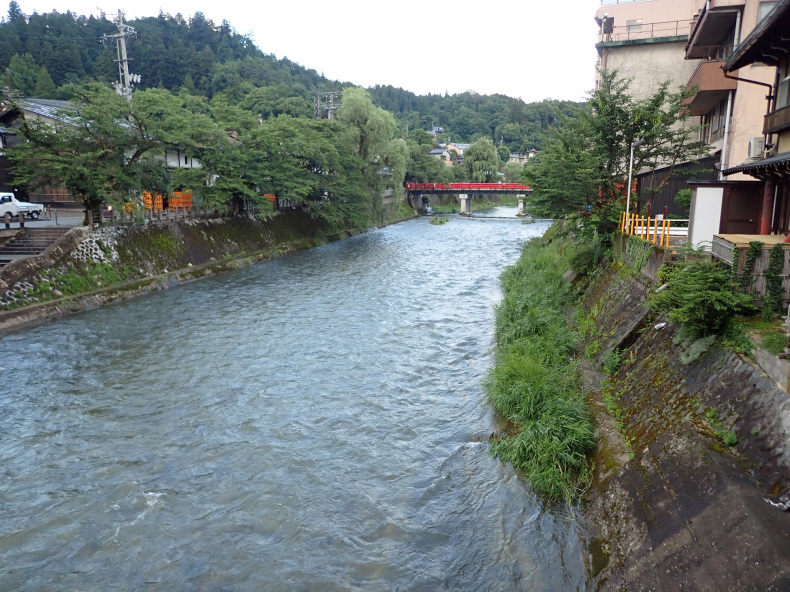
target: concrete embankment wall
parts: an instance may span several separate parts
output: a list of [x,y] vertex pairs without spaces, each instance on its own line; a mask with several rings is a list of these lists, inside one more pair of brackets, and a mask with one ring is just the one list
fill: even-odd
[[93,231],[83,228],[75,229],[39,257],[15,261],[0,271],[0,334],[123,300],[152,291],[167,288],[208,275],[358,234],[368,229],[336,231],[300,211],[291,211],[263,221],[243,217],[184,221],[159,225],[123,227],[108,227]]
[[[660,250],[635,256],[620,244],[620,261],[599,270],[583,299],[589,333],[587,348],[598,367],[615,348],[621,350],[621,367],[603,385],[603,393],[590,393],[598,413],[600,444],[596,460],[596,477],[584,510],[593,590],[684,590],[789,590],[790,584],[790,515],[765,500],[782,501],[790,484],[790,398],[749,359],[715,346],[693,360],[687,345],[676,343],[677,327],[649,311],[646,298],[657,286],[656,269],[668,256]],[[738,436],[738,443],[730,448],[722,440],[721,433],[731,430]],[[606,425],[619,426],[607,434]]]

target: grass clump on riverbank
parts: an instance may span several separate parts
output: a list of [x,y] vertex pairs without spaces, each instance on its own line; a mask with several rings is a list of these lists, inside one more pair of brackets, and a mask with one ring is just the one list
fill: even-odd
[[518,262],[504,271],[501,279],[505,296],[496,311],[496,362],[486,381],[486,388],[497,411],[515,425],[510,434],[492,439],[492,452],[526,474],[536,492],[547,500],[575,501],[585,488],[590,478],[587,454],[594,447],[594,434],[589,410],[582,392],[573,357],[577,343],[576,336],[568,326],[564,310],[570,299],[567,285],[562,278],[563,271],[569,267],[566,257],[559,254],[555,245],[542,246],[540,238],[527,243]]

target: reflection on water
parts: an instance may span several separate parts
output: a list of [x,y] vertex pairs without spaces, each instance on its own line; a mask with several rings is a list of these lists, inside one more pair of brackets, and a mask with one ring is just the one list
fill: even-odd
[[573,521],[540,508],[525,481],[487,453],[486,437],[498,426],[479,384],[491,362],[493,306],[499,298],[498,273],[517,258],[520,242],[545,231],[547,225],[451,218],[448,224],[433,227],[424,218],[0,339],[0,368],[8,386],[0,399],[0,462],[5,476],[0,496],[0,590],[584,590],[580,551]]

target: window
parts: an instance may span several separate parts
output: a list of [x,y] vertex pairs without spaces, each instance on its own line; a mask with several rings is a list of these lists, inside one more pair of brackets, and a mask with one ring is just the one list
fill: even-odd
[[632,20],[626,21],[626,27],[629,34],[641,32],[642,28],[642,20],[641,19],[637,20]]
[[757,23],[761,22],[773,8],[777,4],[776,0],[768,1],[760,2],[758,8],[758,12]]
[[777,96],[775,110],[781,109],[790,105],[790,59],[785,59],[778,69],[778,82],[776,92]]
[[724,130],[726,126],[727,102],[726,97],[702,118],[701,140],[707,143],[712,143],[721,139],[724,135]]

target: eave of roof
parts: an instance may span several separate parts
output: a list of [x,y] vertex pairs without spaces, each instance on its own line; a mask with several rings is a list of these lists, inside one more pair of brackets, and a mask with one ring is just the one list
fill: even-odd
[[755,62],[761,62],[776,65],[778,60],[765,59],[769,56],[763,55],[764,41],[769,41],[768,37],[775,37],[786,31],[790,22],[790,0],[779,0],[775,6],[741,43],[723,66],[724,71],[736,70]]
[[790,176],[790,151],[780,153],[767,158],[749,162],[724,170],[722,174],[727,175],[742,172],[748,174],[760,179],[768,177],[785,177]]

